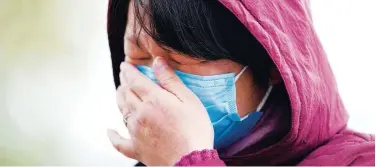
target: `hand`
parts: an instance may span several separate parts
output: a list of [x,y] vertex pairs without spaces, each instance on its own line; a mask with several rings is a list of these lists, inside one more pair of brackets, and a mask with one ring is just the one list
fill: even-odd
[[140,72],[133,66],[127,62],[122,63],[120,76],[121,84],[117,90],[118,96],[118,104],[120,109],[124,115],[131,114],[127,121],[127,126],[131,139],[123,139],[119,134],[111,130],[109,132],[109,136],[115,148],[126,156],[133,159],[140,161],[149,166],[164,165],[173,165],[183,156],[193,151],[208,149],[213,149],[214,133],[208,114],[199,99],[185,86],[174,72],[160,56],[154,60],[153,67],[157,79],[160,86],[154,83]]

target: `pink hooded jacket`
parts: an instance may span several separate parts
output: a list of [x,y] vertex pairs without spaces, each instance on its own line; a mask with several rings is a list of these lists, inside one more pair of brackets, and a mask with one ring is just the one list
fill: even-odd
[[[339,95],[333,73],[330,67],[324,50],[313,27],[308,4],[308,0],[219,0],[223,5],[233,12],[266,49],[277,67],[283,79],[285,88],[274,90],[268,101],[277,101],[281,103],[269,105],[265,115],[249,135],[234,144],[226,150],[220,151],[220,156],[216,150],[198,150],[183,157],[175,166],[206,166],[245,165],[249,166],[256,165],[297,165],[312,166],[333,165],[344,166],[355,165],[360,166],[375,165],[375,149],[374,136],[359,133],[352,131],[347,128],[348,117]],[[291,102],[289,106],[284,105],[283,101]],[[120,31],[124,27],[118,27]],[[119,69],[113,69],[115,73]]]
[[[347,129],[348,116],[340,98],[334,77],[323,48],[313,27],[307,0],[220,0],[223,5],[233,12],[266,49],[279,70],[284,82],[290,102],[291,109],[287,110],[279,109],[281,113],[267,114],[249,136],[236,143],[219,156],[216,150],[197,151],[183,157],[176,165],[181,166],[193,165],[197,166],[246,165],[295,165],[314,166],[331,165],[346,166],[353,165],[360,166],[375,165],[375,147],[374,136],[358,133]],[[260,145],[267,137],[270,132],[278,132],[274,130],[283,125],[273,126],[278,124],[289,125],[287,131],[281,139],[271,144],[267,144],[264,148]],[[277,118],[288,115],[287,122]],[[290,110],[292,114],[285,114]]]

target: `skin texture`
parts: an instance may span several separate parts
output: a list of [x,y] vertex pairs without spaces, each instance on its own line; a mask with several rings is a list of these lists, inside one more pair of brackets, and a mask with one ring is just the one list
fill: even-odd
[[117,132],[110,130],[108,133],[112,143],[117,150],[130,158],[140,161],[149,166],[166,165],[173,165],[183,156],[193,151],[198,150],[213,149],[214,132],[206,110],[199,100],[179,79],[174,72],[160,56],[155,61],[153,68],[161,87],[154,83],[141,73],[132,65],[128,63],[122,63],[120,76],[121,80],[121,85],[118,89],[118,101],[119,107],[123,114],[132,114],[128,119],[127,127],[130,133],[131,139],[123,139]]

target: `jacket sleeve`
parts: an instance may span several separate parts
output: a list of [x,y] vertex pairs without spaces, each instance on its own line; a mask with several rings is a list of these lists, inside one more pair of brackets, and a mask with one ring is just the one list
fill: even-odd
[[212,150],[208,150],[196,151],[190,153],[182,157],[174,166],[226,166],[224,162],[220,159],[217,151],[213,149]]
[[[375,166],[375,153],[371,151],[369,152],[367,152],[362,154],[358,156],[357,157],[349,166]],[[374,142],[373,145],[374,147]]]
[[320,147],[314,151],[303,160],[299,165],[302,166],[375,166],[375,143],[373,135],[369,135],[351,132],[340,134],[326,144]]

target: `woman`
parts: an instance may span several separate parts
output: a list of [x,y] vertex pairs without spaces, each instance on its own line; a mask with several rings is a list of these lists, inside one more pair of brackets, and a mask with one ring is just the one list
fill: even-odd
[[118,87],[118,104],[131,137],[126,140],[113,131],[109,131],[110,139],[117,150],[126,156],[137,160],[146,165],[194,165],[199,166],[248,165],[374,165],[374,136],[359,133],[349,130],[346,126],[348,117],[338,93],[335,80],[324,51],[313,28],[307,1],[241,0],[237,1],[165,0],[152,1],[148,0],[112,0],[109,5],[108,26],[108,33],[116,86]]

